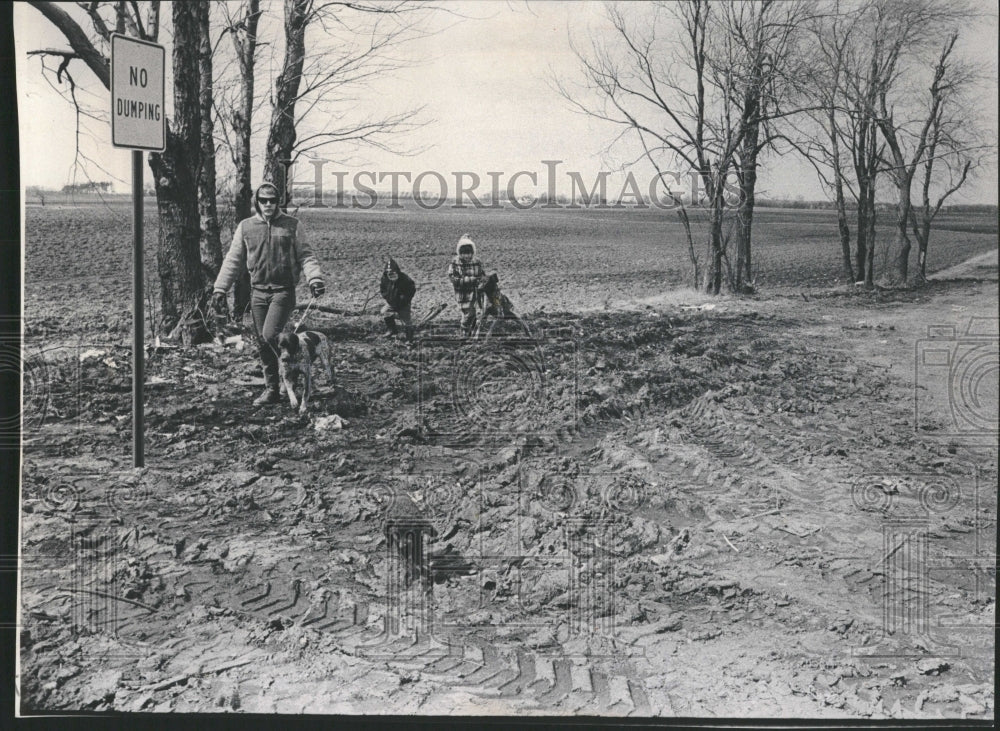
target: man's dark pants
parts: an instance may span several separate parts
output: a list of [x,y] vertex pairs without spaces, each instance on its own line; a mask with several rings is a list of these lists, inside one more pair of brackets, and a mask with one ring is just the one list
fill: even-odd
[[254,287],[251,299],[251,311],[260,342],[260,353],[265,383],[268,389],[278,392],[279,386],[278,355],[277,356],[278,338],[290,318],[295,302],[295,289],[276,288],[270,289],[261,289]]

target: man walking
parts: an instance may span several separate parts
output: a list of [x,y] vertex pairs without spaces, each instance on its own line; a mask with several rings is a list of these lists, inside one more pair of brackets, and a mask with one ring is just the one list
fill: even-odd
[[249,272],[252,286],[251,311],[260,342],[260,354],[266,389],[254,400],[254,406],[279,402],[279,385],[277,339],[287,323],[295,305],[295,287],[304,271],[313,298],[325,293],[323,274],[317,260],[310,250],[300,221],[280,211],[278,207],[278,188],[270,182],[264,182],[257,189],[254,196],[255,215],[243,220],[237,225],[232,242],[214,285],[214,303],[217,310],[224,311],[226,303],[226,294],[245,266]]

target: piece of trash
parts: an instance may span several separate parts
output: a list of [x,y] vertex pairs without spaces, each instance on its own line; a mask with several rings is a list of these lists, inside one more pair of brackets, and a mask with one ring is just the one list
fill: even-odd
[[153,386],[166,384],[171,382],[167,379],[159,376],[151,376],[145,380],[145,386]]
[[938,675],[950,669],[951,666],[949,662],[928,658],[917,662],[917,668],[923,675]]
[[316,419],[314,425],[316,430],[340,430],[347,426],[348,422],[335,413],[334,415],[320,417]]
[[237,345],[243,343],[243,339],[242,335],[235,335],[224,338],[224,345]]
[[94,349],[90,349],[81,353],[79,357],[81,362],[85,362],[92,359],[99,359],[106,355],[107,351],[100,350]]

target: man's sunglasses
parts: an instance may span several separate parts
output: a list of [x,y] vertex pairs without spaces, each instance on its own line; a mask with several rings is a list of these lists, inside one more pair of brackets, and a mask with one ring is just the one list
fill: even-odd
[[274,204],[277,202],[277,198],[258,197],[258,202],[262,204]]

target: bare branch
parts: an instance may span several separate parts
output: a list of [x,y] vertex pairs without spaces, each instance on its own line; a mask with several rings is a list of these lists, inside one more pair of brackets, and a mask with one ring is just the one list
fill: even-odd
[[106,88],[110,88],[110,65],[108,59],[97,50],[77,23],[61,8],[54,3],[41,0],[31,0],[30,4],[38,10],[63,33],[73,50],[87,65]]
[[104,41],[110,41],[111,33],[105,22],[98,12],[98,8],[101,3],[96,2],[80,2],[76,4],[84,9],[91,19],[94,28]]

